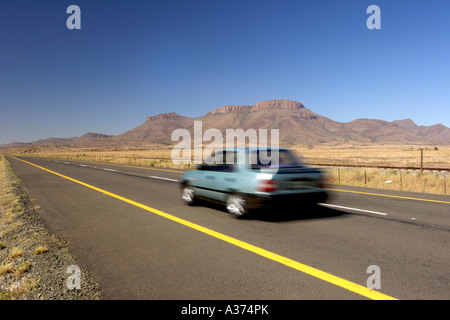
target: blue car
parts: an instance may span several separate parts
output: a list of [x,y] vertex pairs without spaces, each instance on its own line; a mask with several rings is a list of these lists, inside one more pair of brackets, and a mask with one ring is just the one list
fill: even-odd
[[180,180],[182,201],[188,205],[192,205],[200,199],[218,202],[225,204],[227,211],[237,217],[242,217],[255,209],[292,204],[296,205],[313,204],[326,201],[328,194],[325,188],[325,174],[320,170],[308,167],[288,149],[277,149],[243,148],[241,149],[225,149],[218,151],[210,158],[194,169],[183,174]]

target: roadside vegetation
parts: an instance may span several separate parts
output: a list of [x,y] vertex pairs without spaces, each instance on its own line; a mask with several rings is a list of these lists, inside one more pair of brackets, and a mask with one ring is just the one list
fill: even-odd
[[[291,148],[309,164],[313,166],[327,164],[333,166],[321,166],[328,174],[331,183],[342,185],[438,194],[450,194],[450,172],[431,170],[425,170],[421,172],[413,168],[419,168],[422,162],[424,168],[445,168],[450,169],[450,146],[418,146],[404,145],[394,146],[378,145],[356,146],[352,145],[332,146],[328,145],[316,146],[296,146]],[[112,163],[126,165],[131,165],[188,170],[194,166],[186,164],[175,165],[171,160],[172,147],[165,145],[157,145],[145,148],[124,150],[92,149],[83,149],[69,148],[65,150],[59,149],[41,149],[17,150],[16,154],[54,158],[64,160],[73,160]],[[366,168],[362,166],[389,166],[404,167],[410,169],[388,169]],[[362,167],[344,167],[348,165],[360,166]],[[424,149],[422,159],[420,149]]]
[[50,234],[42,223],[34,208],[34,204],[22,190],[19,179],[15,177],[6,158],[0,155],[0,300],[49,299],[65,300],[72,299],[99,299],[100,295],[97,287],[84,270],[84,287],[79,290],[68,290],[65,280],[70,275],[66,273],[68,265],[76,264],[75,260],[68,251],[67,243]]
[[330,184],[353,186],[392,190],[416,192],[447,195],[450,194],[450,174],[447,172],[436,172],[413,170],[408,170],[367,168],[325,167],[324,170],[328,175]]
[[[319,148],[310,146],[296,149],[297,153],[306,159],[309,164],[316,165],[326,164],[333,165],[322,167],[328,174],[329,182],[333,184],[381,189],[450,195],[450,172],[436,170],[440,168],[450,169],[450,146],[407,146],[340,146]],[[403,167],[407,169],[396,169],[370,168],[370,166]],[[430,168],[431,170],[420,170],[421,163],[424,168]],[[349,165],[360,166],[362,167],[345,167]]]

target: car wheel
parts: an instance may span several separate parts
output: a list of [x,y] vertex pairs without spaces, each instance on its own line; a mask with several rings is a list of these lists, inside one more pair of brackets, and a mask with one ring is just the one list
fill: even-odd
[[246,202],[245,198],[241,195],[233,193],[229,197],[226,204],[226,208],[228,212],[228,213],[232,214],[237,217],[242,217],[246,214],[248,213],[247,207],[246,206]]
[[182,201],[186,204],[188,205],[192,205],[194,204],[196,199],[195,200],[194,190],[192,187],[187,184],[186,184],[182,186],[181,197]]

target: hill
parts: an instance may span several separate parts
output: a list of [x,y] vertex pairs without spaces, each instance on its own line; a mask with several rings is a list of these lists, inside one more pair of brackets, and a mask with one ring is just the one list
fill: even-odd
[[77,147],[139,147],[155,144],[169,145],[175,143],[171,141],[171,134],[175,129],[184,128],[190,131],[193,137],[194,121],[202,121],[203,132],[210,128],[218,129],[224,134],[226,129],[274,129],[279,129],[280,145],[288,147],[294,145],[341,144],[363,143],[368,144],[433,144],[450,145],[450,129],[441,124],[430,126],[418,126],[410,119],[398,120],[391,122],[374,119],[358,119],[346,123],[338,122],[313,112],[301,103],[290,100],[281,99],[263,101],[253,105],[228,105],[215,109],[200,117],[187,117],[174,113],[166,113],[148,117],[142,125],[116,136],[89,133],[77,138],[53,138],[17,145],[34,146],[54,146],[63,145]]

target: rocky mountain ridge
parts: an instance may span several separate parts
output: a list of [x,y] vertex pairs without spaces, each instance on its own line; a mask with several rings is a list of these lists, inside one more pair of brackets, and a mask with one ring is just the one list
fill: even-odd
[[77,147],[138,147],[147,145],[158,144],[170,145],[177,142],[171,141],[171,135],[174,130],[181,128],[187,129],[193,134],[194,121],[201,121],[203,132],[209,128],[219,129],[223,133],[228,129],[279,129],[280,146],[327,144],[350,144],[354,143],[373,144],[433,144],[450,145],[450,129],[441,124],[430,126],[417,126],[412,119],[395,120],[391,122],[374,119],[358,119],[345,123],[335,121],[315,113],[299,102],[285,99],[260,101],[254,105],[227,105],[213,110],[200,117],[186,117],[173,112],[165,113],[147,117],[145,122],[139,126],[116,136],[93,133],[88,133],[80,137],[70,138],[57,138],[43,139],[29,143],[17,143],[16,145],[56,146],[61,145]]
[[303,104],[295,101],[283,99],[277,100],[268,100],[260,102],[254,105],[226,105],[220,108],[215,109],[208,113],[207,114],[227,113],[232,112],[251,112],[269,109],[278,109],[295,110],[299,110],[305,108]]

